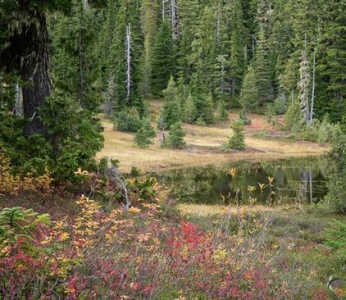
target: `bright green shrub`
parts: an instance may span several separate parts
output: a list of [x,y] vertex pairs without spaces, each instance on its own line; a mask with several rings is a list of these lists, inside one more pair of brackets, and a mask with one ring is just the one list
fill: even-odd
[[128,132],[137,132],[141,126],[142,125],[140,117],[138,112],[136,108],[132,107],[132,108],[124,110],[121,111],[116,114],[114,121],[114,129],[116,130]]

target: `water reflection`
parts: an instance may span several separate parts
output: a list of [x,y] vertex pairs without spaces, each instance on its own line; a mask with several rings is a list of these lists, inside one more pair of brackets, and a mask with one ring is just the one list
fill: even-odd
[[327,185],[328,175],[332,173],[334,168],[332,164],[327,157],[316,157],[312,158],[304,158],[274,161],[269,161],[258,163],[239,162],[227,165],[222,168],[217,168],[214,166],[188,168],[166,171],[162,174],[156,175],[160,182],[164,183],[171,191],[173,197],[183,202],[189,202],[203,204],[229,204],[235,202],[246,203],[281,204],[293,201],[303,203],[314,203],[319,201],[327,194]]

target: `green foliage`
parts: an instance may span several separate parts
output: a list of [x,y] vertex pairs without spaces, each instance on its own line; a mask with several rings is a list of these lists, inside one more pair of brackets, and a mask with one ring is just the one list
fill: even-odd
[[247,112],[250,111],[254,111],[258,106],[259,97],[257,85],[256,80],[255,71],[250,65],[245,76],[241,92],[239,101],[243,110]]
[[233,135],[230,137],[226,146],[226,148],[228,148],[236,150],[243,150],[246,148],[245,141],[245,135],[243,125],[241,121],[233,121],[230,126],[231,127],[233,131]]
[[287,109],[286,98],[284,93],[280,93],[278,97],[274,100],[274,105],[275,113],[279,115],[280,115],[285,113]]
[[251,124],[251,120],[247,115],[246,111],[242,110],[239,113],[239,121],[244,125],[249,125]]
[[173,41],[171,37],[171,28],[168,21],[164,21],[158,31],[153,49],[151,67],[152,65],[151,87],[151,91],[154,96],[163,96],[163,90],[166,88],[170,78],[175,72],[175,63],[174,46]]
[[149,121],[144,120],[143,122],[142,120],[142,126],[139,128],[134,137],[135,143],[140,147],[147,147],[152,143],[152,139],[156,136],[156,133],[154,129],[151,125]]
[[191,124],[192,123],[195,121],[195,117],[196,113],[195,103],[193,97],[191,93],[189,93],[187,99],[186,98],[185,111],[185,116],[184,121]]
[[133,108],[126,109],[119,112],[115,115],[114,122],[114,129],[121,131],[130,132],[137,132],[141,127],[142,123],[138,112],[136,108],[132,107]]
[[[54,176],[59,180],[71,180],[76,179],[73,172],[80,167],[86,169],[90,169],[94,164],[94,156],[103,146],[104,139],[102,133],[102,128],[99,119],[95,118],[93,112],[87,109],[81,110],[78,106],[78,104],[66,95],[58,94],[50,98],[45,108],[41,111],[44,123],[49,129],[50,140],[42,149],[47,149],[49,161],[48,166]],[[88,147],[84,146],[88,143]]]
[[328,187],[328,193],[326,197],[327,203],[329,203],[332,208],[341,213],[346,214],[346,190],[345,186],[346,178],[346,155],[345,151],[346,143],[346,134],[340,133],[333,136],[331,144],[332,146],[332,150],[330,154],[332,159],[336,165],[337,168],[335,173],[330,177],[327,185]]
[[283,126],[284,130],[291,130],[295,132],[299,132],[301,130],[303,122],[303,119],[300,107],[300,105],[299,101],[295,100],[291,102],[285,115],[285,120]]
[[225,103],[222,101],[220,101],[217,107],[218,119],[222,121],[228,120],[228,112],[226,108]]
[[267,121],[269,125],[276,127],[278,124],[278,120],[277,118],[275,104],[273,103],[268,103],[265,108],[265,113],[267,117]]
[[208,94],[202,94],[194,98],[194,114],[193,118],[196,123],[198,119],[202,119],[205,124],[210,124],[214,123],[215,119],[214,118],[214,105],[213,101],[212,96],[209,92]]
[[184,140],[185,135],[186,135],[182,128],[182,124],[181,122],[177,122],[177,123],[171,125],[169,132],[169,135],[167,139],[167,145],[173,148],[181,148],[186,144]]
[[164,97],[164,103],[161,109],[160,116],[159,124],[159,128],[163,130],[169,128],[173,124],[182,121],[183,115],[180,105],[179,92],[175,84],[173,77],[171,77],[168,83],[167,88],[163,91]]
[[340,221],[334,219],[332,225],[331,223],[331,227],[326,229],[326,240],[325,244],[335,249],[344,248],[346,245],[346,224]]
[[196,125],[201,126],[206,126],[206,122],[205,122],[203,117],[201,116],[199,116],[196,121]]
[[26,210],[21,207],[13,207],[11,208],[3,208],[0,212],[0,244],[1,248],[5,247],[14,243],[20,238],[24,240],[27,247],[31,244],[31,242],[34,238],[34,233],[38,224],[50,225],[50,219],[48,214],[39,214],[35,212],[31,209]]
[[307,125],[303,127],[302,131],[299,133],[299,137],[307,141],[322,143],[330,142],[334,139],[332,138],[341,134],[340,126],[338,125],[334,125],[329,122],[325,119],[321,122],[315,119],[312,123]]

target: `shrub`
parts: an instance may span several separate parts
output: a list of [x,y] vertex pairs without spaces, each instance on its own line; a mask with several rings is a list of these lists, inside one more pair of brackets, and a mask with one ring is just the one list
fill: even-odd
[[[302,262],[297,262],[297,254],[292,261],[282,255],[282,251],[270,250],[266,245],[271,216],[266,214],[262,217],[239,208],[237,216],[228,211],[213,221],[213,227],[217,225],[217,230],[212,233],[189,221],[181,220],[179,214],[169,219],[158,203],[145,204],[142,208],[132,207],[127,210],[115,209],[106,214],[97,203],[83,196],[77,202],[81,210],[69,223],[64,219],[50,226],[37,222],[29,232],[23,231],[25,226],[18,227],[18,239],[12,239],[5,247],[0,247],[0,297],[6,299],[122,299],[170,299],[177,296],[189,299],[277,299],[327,299],[326,294],[315,285],[308,284],[315,269],[301,269]],[[22,239],[27,239],[33,245],[31,249],[25,249]],[[229,224],[232,217],[238,225]],[[28,216],[30,222],[25,224],[32,224],[32,216]],[[25,234],[31,237],[20,237]]]
[[333,136],[341,134],[341,130],[339,125],[335,125],[330,123],[325,119],[321,122],[320,121],[315,119],[312,123],[313,124],[307,124],[299,134],[299,137],[305,140],[313,142],[324,143],[329,142],[332,140]]
[[345,186],[346,178],[346,155],[345,151],[346,143],[346,135],[341,133],[333,136],[331,144],[332,146],[332,150],[330,153],[331,158],[335,163],[337,168],[334,174],[330,178],[327,184],[328,188],[328,193],[326,196],[326,200],[328,201],[332,208],[341,213],[346,214],[346,190]]
[[199,116],[196,121],[196,125],[201,126],[206,126],[206,122],[204,120],[203,116]]
[[132,107],[132,108],[118,112],[115,117],[114,124],[114,129],[116,130],[128,132],[137,132],[140,128],[142,124],[141,121],[139,114],[136,108]]

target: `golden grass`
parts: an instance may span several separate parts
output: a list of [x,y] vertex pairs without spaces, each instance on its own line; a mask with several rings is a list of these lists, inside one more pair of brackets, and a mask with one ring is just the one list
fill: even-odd
[[[108,157],[120,160],[120,170],[123,172],[129,172],[133,166],[138,168],[144,172],[159,171],[163,169],[174,168],[188,166],[204,166],[209,164],[220,165],[242,160],[251,161],[258,161],[272,159],[281,159],[286,158],[319,155],[325,154],[329,149],[329,145],[321,145],[314,143],[297,141],[281,138],[261,139],[255,136],[266,126],[265,121],[265,116],[255,115],[249,115],[253,123],[249,126],[245,126],[246,140],[247,149],[244,151],[238,151],[230,150],[225,152],[221,150],[222,144],[226,143],[232,132],[229,126],[230,121],[220,122],[211,126],[200,126],[188,124],[183,125],[186,135],[185,139],[186,145],[183,150],[175,149],[160,148],[160,136],[163,134],[158,130],[154,143],[147,148],[142,149],[134,144],[134,134],[121,132],[113,130],[113,124],[110,120],[103,118],[104,133],[105,141],[104,149],[96,155],[99,157]],[[150,112],[158,115],[161,102],[158,99],[150,102]],[[236,113],[228,115],[230,120],[238,118]],[[268,135],[280,133],[270,130]],[[168,135],[168,131],[164,134]]]
[[237,214],[240,209],[247,212],[258,212],[256,213],[272,212],[278,210],[278,207],[272,207],[260,205],[252,205],[254,206],[248,205],[243,206],[229,205],[228,206],[220,205],[195,204],[180,203],[182,204],[178,204],[178,208],[183,214],[192,215],[200,217],[209,217],[221,215],[226,214],[224,213],[231,214]]

